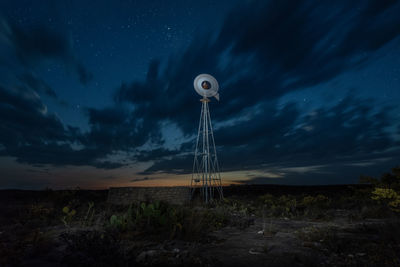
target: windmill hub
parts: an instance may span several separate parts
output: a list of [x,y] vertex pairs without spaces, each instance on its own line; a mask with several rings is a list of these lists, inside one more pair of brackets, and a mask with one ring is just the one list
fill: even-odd
[[203,89],[207,90],[211,88],[211,86],[210,82],[206,81],[203,81],[201,85]]

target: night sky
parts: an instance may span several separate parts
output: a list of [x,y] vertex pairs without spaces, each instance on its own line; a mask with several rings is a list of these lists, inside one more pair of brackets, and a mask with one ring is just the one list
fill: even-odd
[[238,1],[229,0],[213,1],[145,1],[74,1],[12,1],[0,0],[0,188],[42,189],[46,188],[106,188],[110,186],[162,185],[186,185],[190,183],[195,142],[201,105],[200,98],[193,89],[193,80],[199,73],[210,73],[220,82],[220,102],[212,99],[210,106],[223,183],[326,184],[357,183],[361,174],[377,176],[400,164],[400,1]]

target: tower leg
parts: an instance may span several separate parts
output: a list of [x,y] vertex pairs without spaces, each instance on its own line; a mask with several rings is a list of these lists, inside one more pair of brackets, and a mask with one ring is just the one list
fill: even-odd
[[208,105],[209,99],[204,98],[200,100],[202,102],[202,106],[195,151],[191,184],[191,189],[192,197],[194,196],[196,189],[200,189],[200,193],[203,200],[207,203],[214,199],[214,193],[217,192],[221,200],[223,198],[221,178],[219,170],[219,166],[217,156],[210,114]]

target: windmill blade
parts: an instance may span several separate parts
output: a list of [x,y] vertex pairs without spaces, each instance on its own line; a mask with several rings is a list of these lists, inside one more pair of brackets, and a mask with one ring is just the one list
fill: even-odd
[[218,93],[219,86],[217,80],[212,76],[208,74],[200,74],[195,78],[194,83],[194,88],[197,93],[205,98],[216,96]]

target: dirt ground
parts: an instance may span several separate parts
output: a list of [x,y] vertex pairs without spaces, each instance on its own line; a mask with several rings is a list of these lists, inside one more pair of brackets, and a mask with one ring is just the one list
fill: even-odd
[[[189,266],[193,267],[198,266],[400,266],[400,220],[398,216],[376,219],[354,216],[354,210],[344,209],[329,209],[329,216],[318,218],[274,216],[262,216],[254,211],[238,217],[242,223],[235,223],[231,220],[217,229],[201,233],[201,237],[194,240],[174,238],[154,239],[132,232],[128,238],[120,233],[118,238],[105,232],[104,226],[110,219],[101,212],[91,226],[85,226],[77,222],[67,226],[62,224],[59,217],[62,212],[51,211],[51,203],[34,201],[34,206],[29,196],[23,201],[14,199],[0,203],[0,266]],[[33,207],[40,207],[40,213],[32,211]],[[26,214],[27,206],[32,214]],[[242,204],[247,206],[247,200],[243,200]],[[106,220],[101,221],[101,213]]]
[[[376,266],[371,260],[364,247],[358,246],[359,242],[378,244],[381,237],[377,230],[388,222],[384,220],[366,220],[355,222],[350,222],[341,218],[327,222],[321,222],[270,218],[266,221],[256,217],[254,225],[244,230],[228,227],[222,229],[212,234],[217,240],[210,245],[201,246],[200,253],[205,256],[216,259],[220,263],[219,266],[346,266],[350,265],[357,266]],[[339,248],[333,252],[328,242],[334,242],[338,240],[327,240],[335,238],[354,246],[350,252],[347,248]],[[397,253],[394,247],[392,253]]]
[[[382,228],[389,221],[374,219],[351,222],[342,218],[330,221],[317,221],[267,218],[268,219],[254,218],[254,223],[245,229],[229,226],[210,233],[207,242],[198,242],[168,241],[160,244],[143,240],[136,242],[135,246],[140,248],[134,257],[135,265],[161,265],[164,258],[171,266],[185,264],[185,257],[192,257],[198,256],[199,264],[209,266],[361,266],[376,266],[376,262],[371,262],[371,251],[367,251],[365,247],[359,246],[360,242],[365,244],[385,245],[380,243],[385,237],[380,236],[378,229]],[[67,247],[61,237],[66,231],[64,226],[55,226],[43,229],[41,233],[46,233],[46,238],[52,240],[46,248],[33,247],[25,249],[24,260],[20,262],[16,261],[16,266],[69,266],[63,259],[68,256]],[[334,238],[351,245],[351,249],[338,247],[334,252],[329,242],[338,242]],[[2,229],[0,233],[0,239],[6,235],[10,235],[16,226],[10,226]],[[93,231],[93,228],[76,228],[67,230],[70,232]],[[393,247],[393,253],[400,251],[400,247]],[[29,253],[35,254],[35,257],[30,258]],[[38,252],[37,248],[44,251]]]

